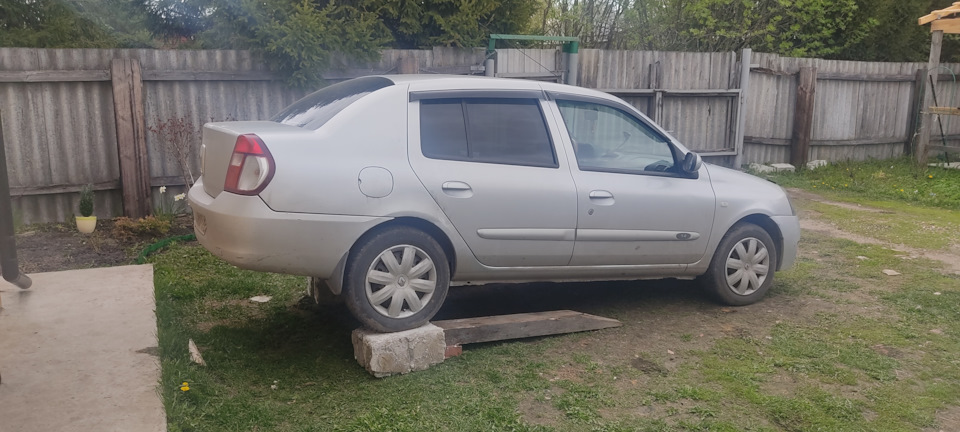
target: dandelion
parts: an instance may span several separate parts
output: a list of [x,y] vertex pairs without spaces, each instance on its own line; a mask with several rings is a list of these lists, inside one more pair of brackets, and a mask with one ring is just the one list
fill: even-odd
[[904,189],[900,189],[901,192],[904,192]]
[[174,196],[174,201],[180,201],[184,199],[186,195],[184,194],[186,193],[182,193]]
[[164,194],[166,191],[166,186],[162,186],[159,188],[159,192],[162,194]]
[[844,184],[844,187],[848,187],[848,184]]
[[932,179],[934,177],[932,175],[928,175],[928,178]]
[[189,391],[190,389],[188,382],[183,382],[181,386],[180,385],[180,390],[184,392]]

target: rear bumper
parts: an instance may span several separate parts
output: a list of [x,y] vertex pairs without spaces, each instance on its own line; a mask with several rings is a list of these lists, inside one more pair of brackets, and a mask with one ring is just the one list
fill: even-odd
[[796,216],[775,216],[770,218],[778,225],[782,235],[783,241],[783,249],[780,257],[778,270],[784,270],[790,268],[794,263],[797,257],[800,237],[800,231],[799,218]]
[[391,218],[277,212],[272,210],[257,196],[243,196],[224,192],[213,198],[204,191],[202,179],[189,190],[188,199],[194,215],[194,229],[200,243],[209,251],[228,262],[244,269],[310,276],[326,279],[331,277],[338,263],[347,253],[357,239],[371,228]]

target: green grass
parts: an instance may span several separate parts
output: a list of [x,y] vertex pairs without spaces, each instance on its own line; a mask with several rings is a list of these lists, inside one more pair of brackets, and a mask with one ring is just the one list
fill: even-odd
[[[154,263],[162,379],[160,384],[170,431],[278,430],[287,431],[883,431],[920,430],[937,426],[937,411],[960,404],[960,277],[945,274],[941,263],[920,258],[905,260],[894,250],[805,231],[801,246],[803,253],[794,268],[779,274],[767,301],[731,312],[707,301],[696,293],[611,296],[607,307],[625,324],[622,328],[590,333],[468,346],[462,355],[425,371],[383,379],[371,378],[354,360],[349,336],[353,323],[340,308],[311,306],[301,301],[305,279],[237,270],[196,246],[177,245],[148,259]],[[810,206],[832,222],[853,217],[863,226],[880,226],[908,213],[914,222],[939,228],[954,223],[951,211],[887,202],[890,213],[866,212],[848,214]],[[202,348],[208,367],[190,364],[186,342],[192,338]],[[253,295],[272,295],[272,301],[260,305],[245,300]],[[919,234],[893,224],[884,231]],[[882,269],[900,270],[902,276],[884,276]],[[638,310],[623,309],[624,302],[632,302]],[[190,391],[180,391],[182,382],[189,382]],[[940,245],[926,238],[928,249]]]
[[873,160],[865,162],[840,162],[812,170],[805,170],[795,173],[780,173],[764,175],[768,178],[786,187],[800,188],[821,193],[827,196],[852,199],[856,201],[899,201],[949,209],[960,209],[960,170],[934,167],[919,167],[909,157],[887,160]]

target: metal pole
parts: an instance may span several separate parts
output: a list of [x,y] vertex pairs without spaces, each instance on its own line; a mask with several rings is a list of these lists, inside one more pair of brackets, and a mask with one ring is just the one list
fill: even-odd
[[22,289],[28,289],[32,284],[32,280],[24,274],[20,273],[19,269],[13,219],[13,212],[10,193],[6,159],[5,154],[5,144],[3,138],[2,113],[0,113],[0,270],[4,279]]
[[495,73],[496,61],[491,55],[490,57],[486,58],[484,62],[484,76],[491,77],[495,77]]
[[563,46],[566,56],[567,69],[564,83],[570,85],[578,85],[578,78],[579,62],[578,60],[579,42],[566,42]]

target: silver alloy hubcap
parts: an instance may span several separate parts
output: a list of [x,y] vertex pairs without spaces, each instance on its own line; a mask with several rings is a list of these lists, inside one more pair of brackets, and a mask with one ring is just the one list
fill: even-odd
[[770,259],[768,250],[762,241],[751,237],[742,240],[735,245],[728,254],[726,261],[726,284],[735,294],[747,296],[756,292],[765,281],[769,271]]
[[437,275],[434,264],[428,255],[421,249],[411,245],[396,245],[382,252],[373,262],[369,268],[366,276],[365,291],[368,301],[378,313],[391,318],[402,318],[410,316],[422,310],[431,300],[436,287]]

